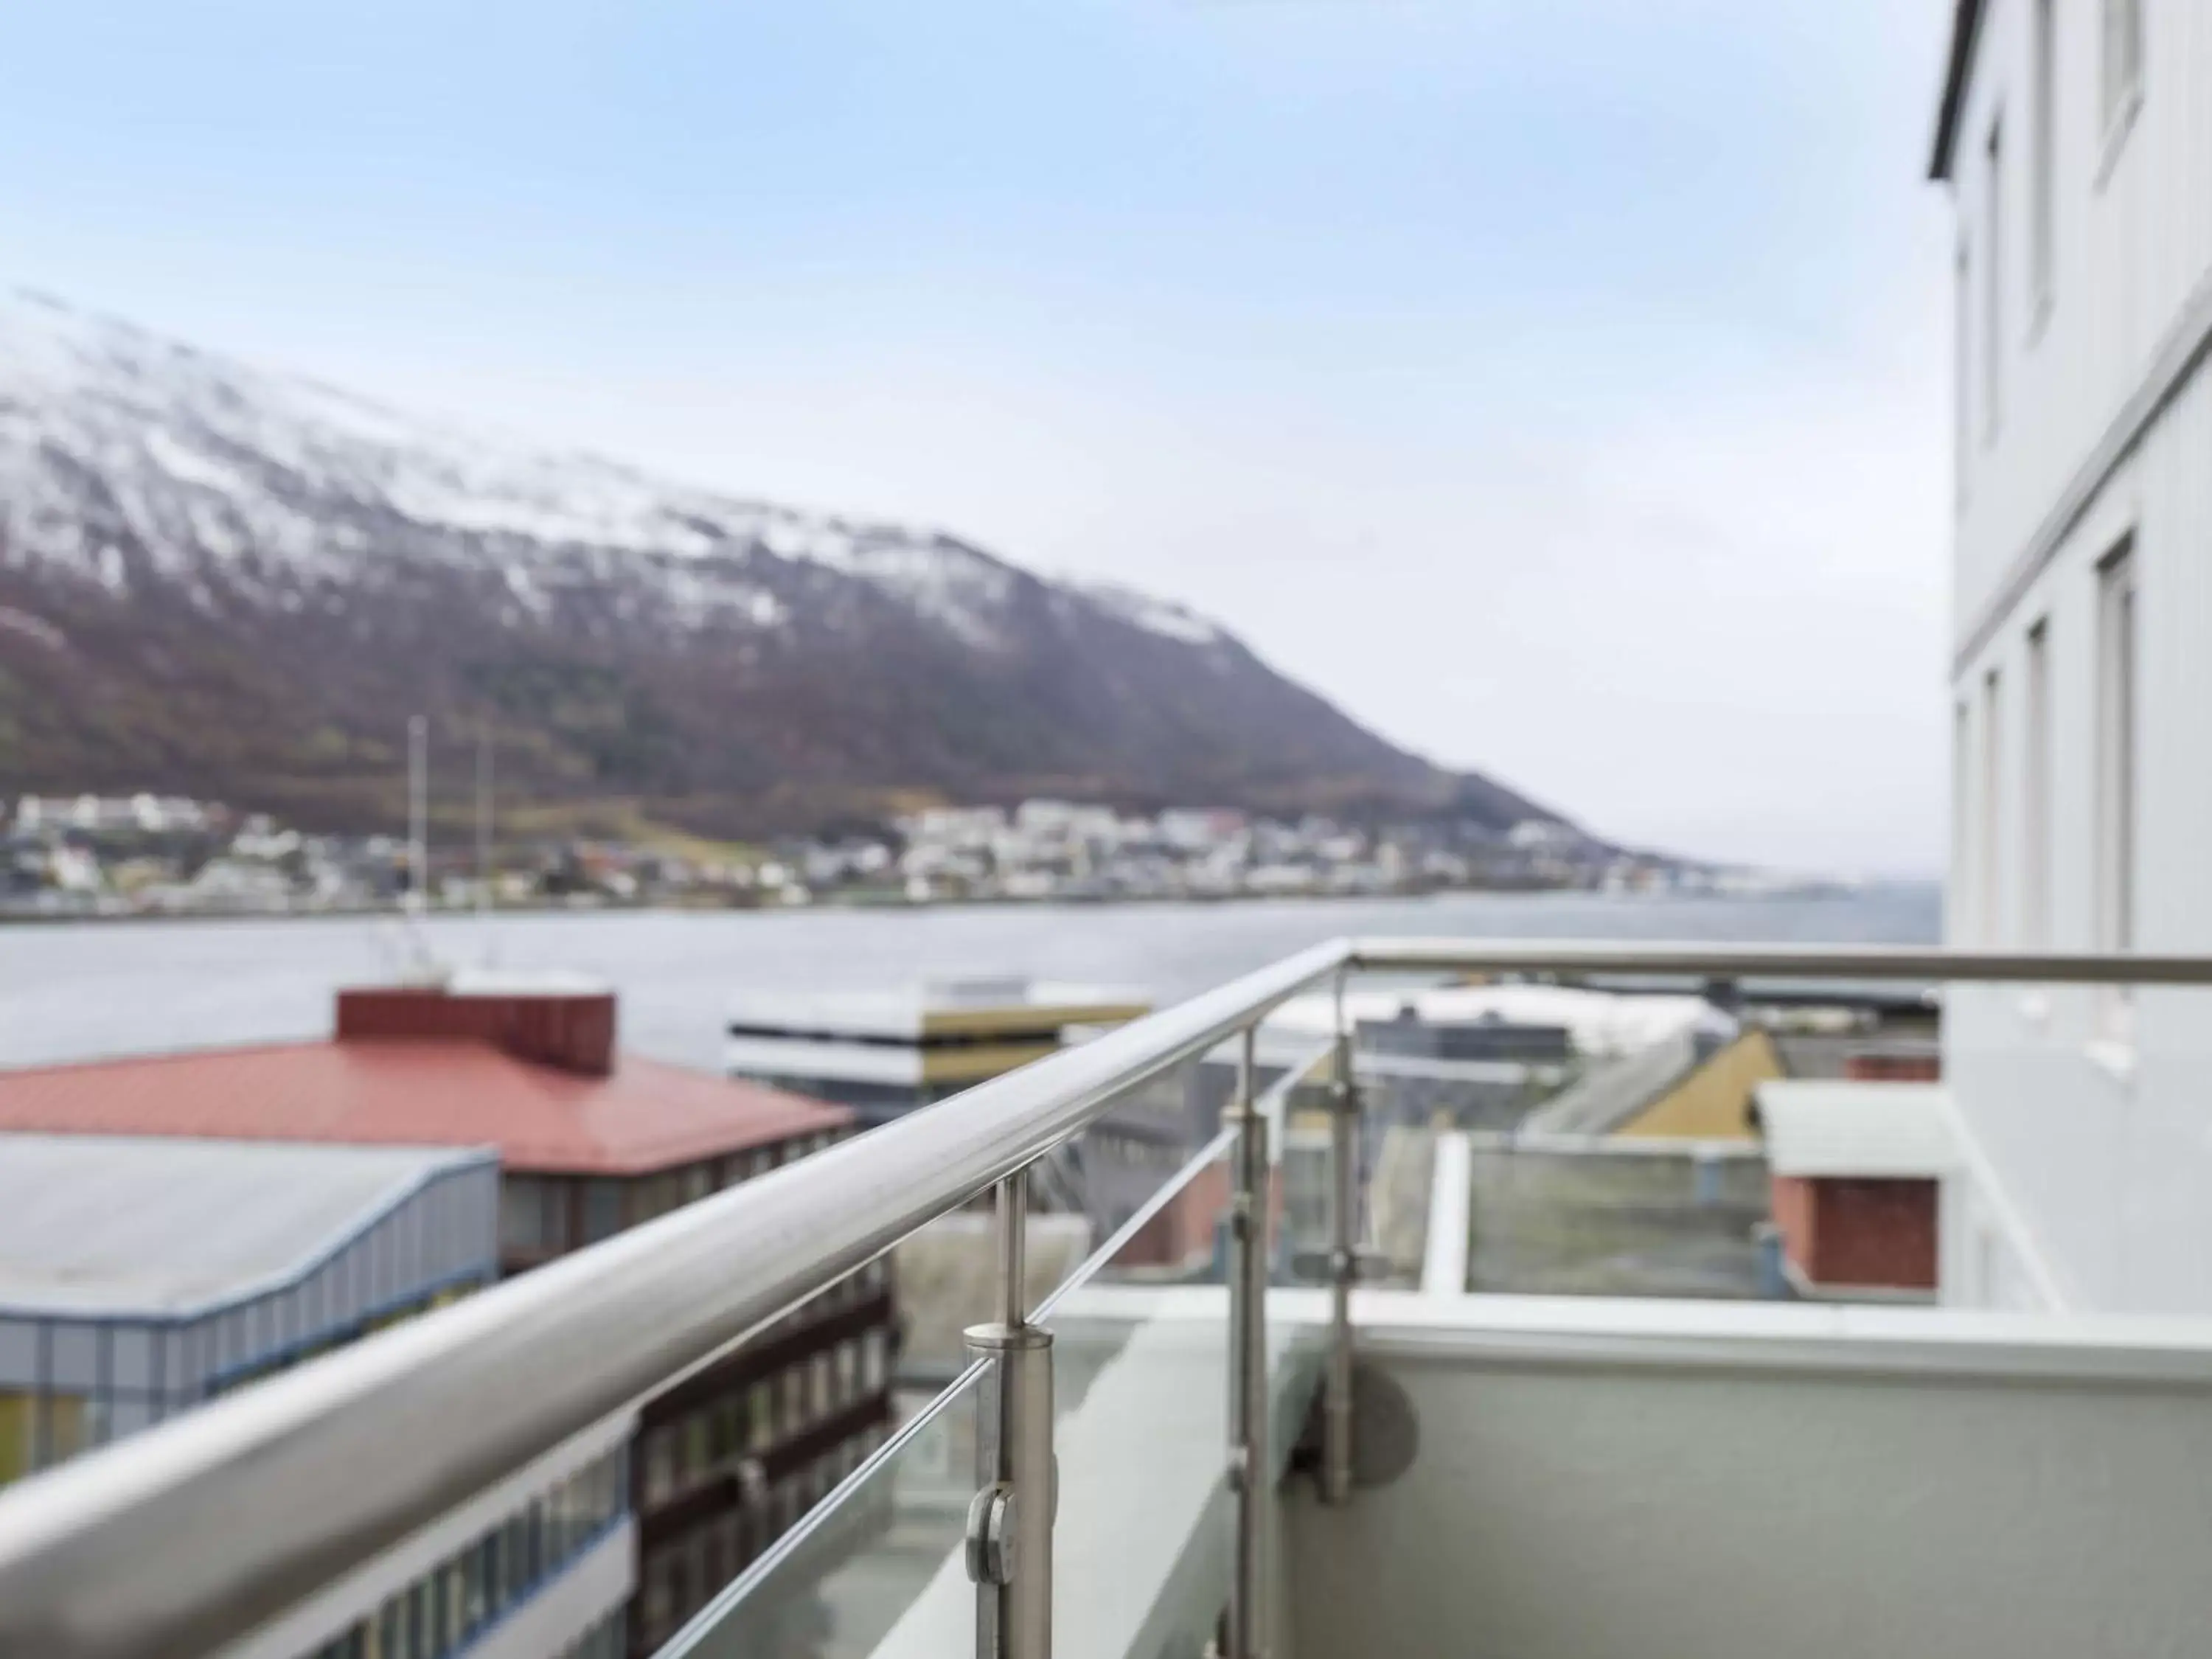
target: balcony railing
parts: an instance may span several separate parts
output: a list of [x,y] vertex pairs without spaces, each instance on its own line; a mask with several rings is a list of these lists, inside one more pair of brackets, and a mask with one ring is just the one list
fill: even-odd
[[[0,1497],[0,1653],[67,1659],[215,1654],[574,1436],[689,1375],[939,1216],[998,1192],[1002,1291],[995,1320],[969,1335],[975,1362],[954,1390],[976,1400],[980,1472],[958,1530],[986,1648],[1027,1658],[1051,1649],[1054,1538],[1085,1494],[1054,1486],[1053,1334],[1020,1290],[1024,1171],[1139,1089],[1229,1044],[1242,1063],[1224,1137],[1200,1156],[1225,1172],[1231,1219],[1222,1357],[1227,1395],[1220,1458],[1234,1510],[1224,1647],[1236,1659],[1258,1652],[1263,1513],[1283,1449],[1267,1318],[1270,1142],[1281,1128],[1282,1092],[1263,1098],[1254,1047],[1259,1024],[1293,996],[1333,991],[1331,1194],[1325,1255],[1320,1492],[1341,1501],[1352,1482],[1352,1293],[1359,1273],[1359,1100],[1344,990],[1355,975],[1467,974],[1740,981],[2075,983],[2212,987],[2212,958],[2002,953],[1906,949],[1402,939],[1345,940],[1322,945],[809,1158],[71,1463]],[[673,1645],[707,1653],[702,1633],[734,1610],[795,1544],[758,1565]],[[908,1451],[913,1432],[896,1437],[840,1490],[864,1490],[875,1467]]]

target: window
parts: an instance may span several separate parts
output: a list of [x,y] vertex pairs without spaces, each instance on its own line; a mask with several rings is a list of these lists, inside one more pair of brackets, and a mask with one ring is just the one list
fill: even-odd
[[548,1553],[553,1562],[565,1561],[586,1531],[583,1516],[582,1486],[580,1474],[556,1485],[548,1498]]
[[749,1392],[750,1449],[756,1451],[765,1449],[775,1439],[775,1401],[771,1386],[765,1382],[755,1383]]
[[471,1635],[487,1623],[496,1592],[496,1558],[490,1537],[486,1537],[468,1551],[465,1559],[465,1630]]
[[2002,846],[2003,829],[2002,680],[1998,671],[1992,669],[1984,678],[1978,800],[1979,845],[1976,858],[1978,878],[1978,937],[1983,944],[1993,946],[2002,943],[2003,924]]
[[687,1609],[687,1615],[712,1595],[723,1581],[717,1571],[718,1543],[715,1529],[711,1523],[695,1529],[689,1540],[688,1550],[692,1569],[693,1606]]
[[2030,328],[2038,327],[2053,297],[2056,246],[2056,80],[2055,0],[2035,0],[2033,29],[2031,233],[2031,281],[2035,308]]
[[742,1401],[735,1397],[727,1397],[717,1401],[708,1411],[709,1429],[707,1462],[711,1466],[718,1466],[743,1449]]
[[522,1536],[526,1583],[534,1585],[544,1577],[548,1566],[546,1546],[544,1504],[542,1497],[533,1498],[526,1510]]
[[2049,624],[2046,618],[2032,626],[2027,641],[2022,784],[2022,943],[2033,948],[2046,948],[2051,943],[2050,848],[2052,775],[2049,670]]
[[2137,603],[2131,544],[2124,541],[2100,568],[2100,640],[2097,699],[2097,945],[2105,951],[2124,951],[2135,948],[2136,765],[2137,701]]
[[596,1179],[585,1182],[585,1243],[598,1243],[617,1233],[623,1227],[622,1209],[623,1193],[621,1184],[614,1181]]
[[501,1182],[500,1194],[501,1245],[503,1250],[516,1254],[535,1254],[550,1247],[549,1218],[550,1196],[546,1182],[529,1176],[508,1175]]
[[648,1644],[656,1646],[672,1631],[676,1613],[676,1589],[672,1579],[673,1563],[664,1554],[658,1554],[648,1564],[644,1573],[644,1625]]
[[683,1201],[683,1178],[680,1171],[667,1171],[632,1182],[630,1207],[632,1224],[640,1224],[672,1211]]
[[653,1430],[646,1437],[646,1468],[645,1499],[650,1504],[658,1504],[675,1491],[678,1480],[674,1431],[667,1427]]
[[1984,442],[1993,441],[2000,430],[2003,332],[2002,317],[2003,246],[2002,235],[2002,129],[2001,119],[1992,122],[1987,142],[1983,246],[1983,406]]
[[2101,70],[2102,118],[2108,134],[2128,116],[2140,94],[2144,52],[2143,23],[2142,0],[2102,0],[2102,50]]
[[524,1548],[526,1528],[521,1516],[510,1516],[500,1530],[500,1550],[504,1588],[503,1600],[510,1602],[520,1598],[529,1581]]
[[441,1570],[437,1583],[441,1621],[441,1651],[450,1652],[459,1644],[466,1628],[467,1594],[463,1560],[458,1556],[448,1560]]
[[857,1338],[838,1343],[834,1352],[836,1373],[835,1395],[836,1406],[841,1408],[860,1397],[860,1343]]

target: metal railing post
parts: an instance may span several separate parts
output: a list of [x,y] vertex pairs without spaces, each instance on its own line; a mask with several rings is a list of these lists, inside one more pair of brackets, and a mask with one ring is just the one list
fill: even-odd
[[1242,1033],[1236,1103],[1225,1117],[1238,1131],[1233,1151],[1234,1192],[1231,1209],[1228,1271],[1231,1325],[1229,1427],[1230,1474],[1236,1507],[1235,1550],[1226,1628],[1226,1659],[1259,1659],[1263,1650],[1263,1554],[1269,1491],[1266,1304],[1270,1264],[1268,1128],[1257,1099],[1255,1026]]
[[993,1362],[978,1395],[977,1492],[970,1505],[966,1532],[966,1565],[977,1589],[975,1651],[979,1659],[1049,1659],[1052,1643],[1052,1534],[1057,1495],[1053,1443],[1052,1336],[1027,1321],[1024,1287],[1027,1166],[1000,1182],[996,1194],[999,1244],[999,1319],[963,1333],[969,1348]]
[[1334,983],[1334,1026],[1336,1042],[1331,1101],[1331,1163],[1330,1334],[1324,1382],[1321,1496],[1325,1504],[1342,1504],[1350,1497],[1352,1475],[1352,1335],[1349,1298],[1358,1273],[1359,1176],[1359,1102],[1353,1076],[1353,1036],[1345,1009],[1346,974],[1340,970]]

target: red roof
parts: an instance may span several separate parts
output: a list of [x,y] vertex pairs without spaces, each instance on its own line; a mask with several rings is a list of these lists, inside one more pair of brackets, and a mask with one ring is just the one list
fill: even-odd
[[517,1058],[487,1042],[453,1038],[396,1038],[255,1048],[0,1072],[0,1130],[351,1143],[496,1146],[505,1168],[523,1171],[617,1175],[645,1173],[847,1125],[852,1113],[806,1097],[624,1054],[609,1076],[586,1076]]

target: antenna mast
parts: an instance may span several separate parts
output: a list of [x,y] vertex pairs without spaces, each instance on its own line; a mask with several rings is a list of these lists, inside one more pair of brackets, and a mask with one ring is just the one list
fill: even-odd
[[492,785],[494,760],[489,725],[479,726],[477,765],[477,908],[480,917],[489,913],[492,878]]
[[410,717],[408,726],[409,745],[410,834],[409,847],[410,884],[404,908],[413,916],[421,916],[427,903],[427,719],[419,714]]

